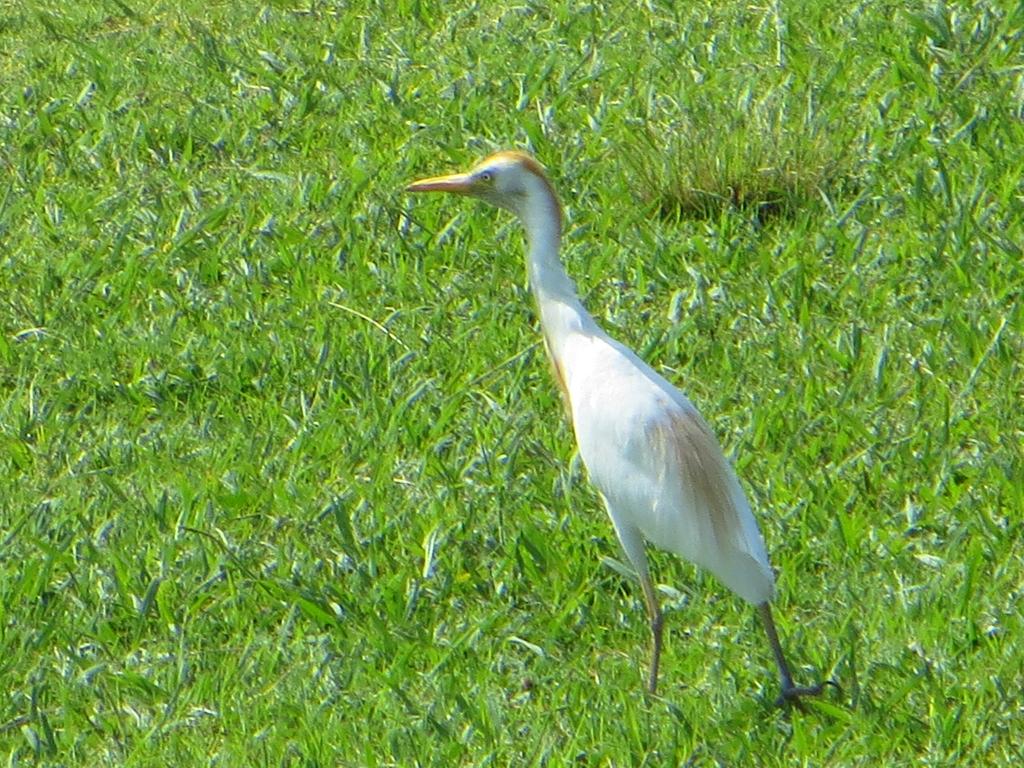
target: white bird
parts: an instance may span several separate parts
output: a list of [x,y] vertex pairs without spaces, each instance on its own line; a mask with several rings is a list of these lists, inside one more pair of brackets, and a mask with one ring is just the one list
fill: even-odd
[[467,173],[422,179],[406,187],[409,192],[447,192],[475,197],[514,213],[526,229],[529,282],[537,304],[546,348],[570,412],[579,452],[593,484],[601,494],[621,545],[640,578],[649,617],[653,646],[647,690],[655,693],[662,642],[662,615],[645,554],[645,541],[676,554],[714,573],[720,581],[758,609],[782,680],[778,704],[821,692],[823,686],[795,687],[778,636],[769,606],[775,591],[774,577],[760,532],[745,495],[714,434],[688,398],[629,349],[607,335],[585,309],[559,259],[562,214],[559,201],[542,167],[529,154],[504,150],[485,159]]

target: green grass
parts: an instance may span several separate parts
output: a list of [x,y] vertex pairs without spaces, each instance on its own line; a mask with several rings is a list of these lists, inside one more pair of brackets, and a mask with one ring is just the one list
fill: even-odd
[[[695,765],[1017,765],[1022,762],[1024,437],[1024,189],[1024,11],[1010,3],[941,4],[695,3],[509,5],[413,2],[124,3],[5,3],[0,15],[0,509],[0,750],[9,765]],[[638,586],[622,572],[613,532],[582,471],[538,342],[517,229],[507,216],[461,200],[411,200],[400,191],[413,177],[461,168],[496,147],[529,147],[548,167],[569,213],[565,261],[597,319],[687,391],[716,428],[750,492],[780,579],[777,616],[799,683],[833,677],[843,688],[790,713],[774,709],[775,669],[752,611],[708,577],[660,552],[652,560],[670,612],[660,697],[641,694],[649,640]]]

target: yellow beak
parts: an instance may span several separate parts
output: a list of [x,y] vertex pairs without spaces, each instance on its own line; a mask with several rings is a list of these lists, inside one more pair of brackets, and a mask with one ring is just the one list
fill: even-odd
[[427,178],[413,182],[406,187],[406,191],[413,192],[430,192],[437,191],[461,194],[470,194],[473,186],[472,177],[467,174],[453,174],[449,175]]

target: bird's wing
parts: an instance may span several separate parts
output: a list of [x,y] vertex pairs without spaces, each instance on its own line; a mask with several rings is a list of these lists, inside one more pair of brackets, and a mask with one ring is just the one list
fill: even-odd
[[774,581],[761,534],[743,491],[713,432],[697,411],[687,400],[682,408],[674,397],[672,402],[665,400],[659,416],[644,424],[643,433],[649,447],[646,458],[655,481],[653,487],[654,527],[646,537],[656,544],[709,568],[729,587],[755,605],[772,598]]

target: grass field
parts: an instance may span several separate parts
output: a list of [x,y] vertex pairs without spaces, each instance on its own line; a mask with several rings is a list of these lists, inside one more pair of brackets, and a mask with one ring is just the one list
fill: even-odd
[[[0,752],[11,766],[1020,765],[1024,762],[1024,416],[1024,7],[1017,3],[669,3],[290,2],[40,1],[0,4],[0,683]],[[775,709],[776,670],[753,611],[707,576],[661,552],[651,560],[669,614],[659,697],[642,695],[649,640],[641,596],[581,466],[541,349],[522,259],[522,237],[509,216],[461,199],[411,199],[400,190],[414,177],[460,169],[498,147],[530,148],[547,167],[567,206],[566,265],[598,321],[685,390],[713,424],[749,492],[780,579],[776,614],[799,684],[830,678],[842,686],[796,711]]]

